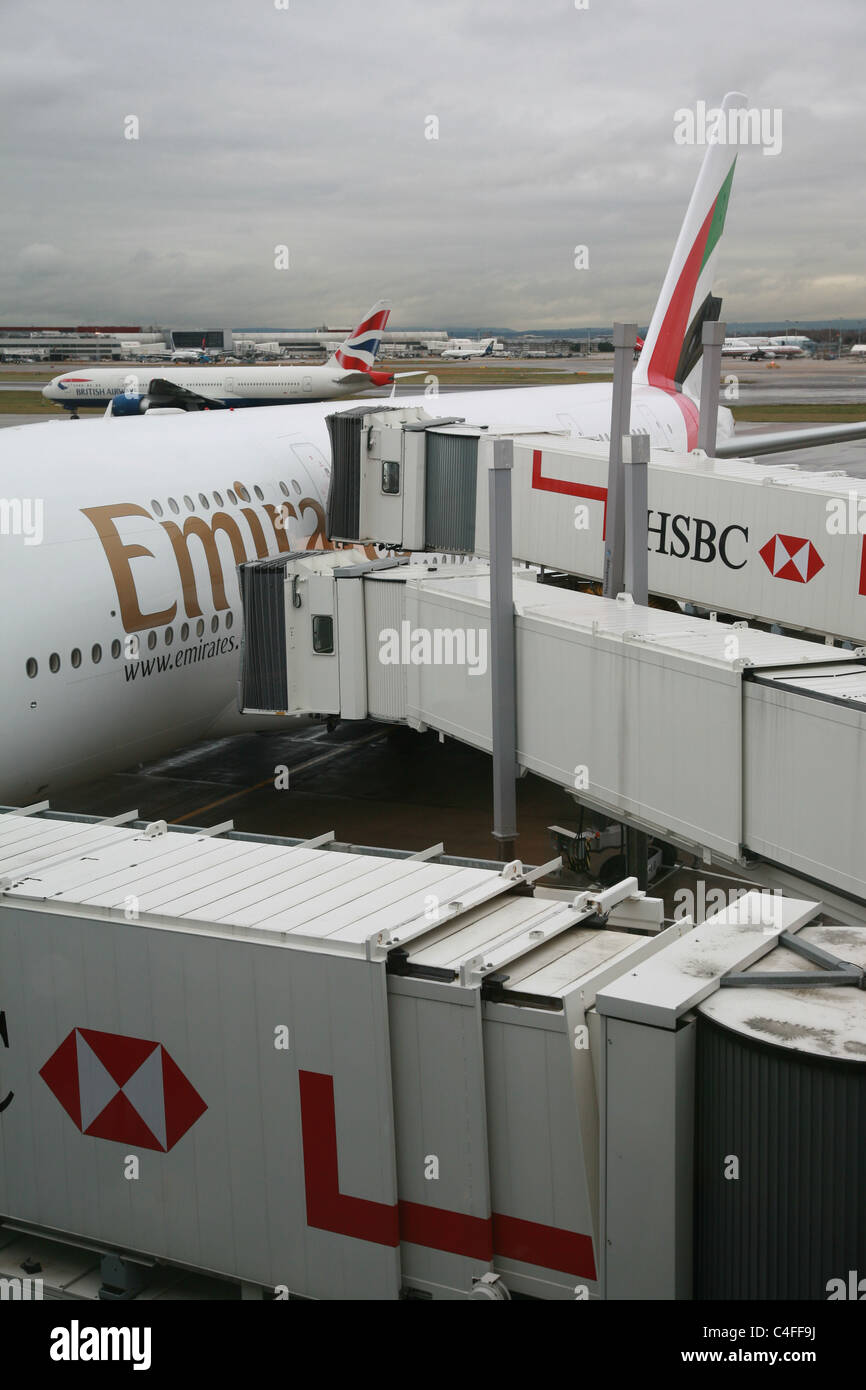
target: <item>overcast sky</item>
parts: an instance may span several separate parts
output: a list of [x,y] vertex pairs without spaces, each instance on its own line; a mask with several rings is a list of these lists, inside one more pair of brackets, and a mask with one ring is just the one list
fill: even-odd
[[[793,4],[788,0],[578,0],[436,0],[79,0],[6,2],[0,63],[2,154],[0,323],[114,323],[231,327],[339,325],[353,320],[381,295],[393,299],[392,326],[553,327],[649,318],[699,165],[702,150],[674,143],[674,111],[737,88],[756,106],[782,109],[782,149],[776,157],[749,149],[738,162],[717,283],[727,319],[866,317],[863,64],[866,38],[862,0]],[[289,270],[273,268],[278,245],[289,246]],[[588,247],[589,269],[574,269],[574,247]],[[138,117],[139,139],[124,138],[128,116]],[[439,139],[425,139],[428,116],[438,117]]]

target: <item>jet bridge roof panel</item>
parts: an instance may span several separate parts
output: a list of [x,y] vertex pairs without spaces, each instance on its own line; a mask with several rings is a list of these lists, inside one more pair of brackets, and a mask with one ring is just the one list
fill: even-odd
[[[827,648],[818,643],[773,634],[757,629],[707,621],[660,609],[641,607],[631,603],[529,582],[515,574],[513,590],[518,622],[536,618],[563,625],[568,630],[619,642],[641,642],[669,653],[731,670],[736,659],[755,667],[827,663]],[[454,574],[440,578],[433,577],[423,580],[424,596],[458,597],[487,609],[489,602],[489,576]],[[732,655],[732,638],[736,644],[736,656]]]
[[275,942],[316,939],[324,948],[363,953],[368,938],[375,934],[396,942],[396,933],[413,923],[416,930],[430,920],[431,901],[450,913],[468,895],[496,893],[510,886],[497,871],[311,848],[254,843],[170,831],[153,834],[130,828],[75,824],[11,815],[0,820],[0,863],[15,901],[113,913],[129,912],[131,903],[138,915],[223,934],[250,929],[271,935]]

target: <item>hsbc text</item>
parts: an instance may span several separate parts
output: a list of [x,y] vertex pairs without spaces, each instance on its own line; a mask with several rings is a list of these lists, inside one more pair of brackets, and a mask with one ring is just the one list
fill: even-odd
[[748,528],[733,523],[720,530],[712,521],[702,518],[648,510],[648,548],[650,552],[678,558],[687,558],[704,563],[711,563],[718,557],[727,568],[738,570],[746,565],[748,557],[742,549],[748,541]]

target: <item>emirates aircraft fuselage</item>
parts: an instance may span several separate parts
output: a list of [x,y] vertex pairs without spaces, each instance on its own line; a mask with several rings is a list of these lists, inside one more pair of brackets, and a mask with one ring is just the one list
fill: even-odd
[[[0,573],[2,658],[0,685],[0,804],[22,804],[58,787],[155,757],[198,738],[257,727],[235,708],[242,628],[236,565],[247,559],[323,545],[330,450],[325,416],[348,403],[132,419],[47,422],[0,431]],[[610,385],[600,384],[449,394],[445,413],[479,423],[561,430],[588,436],[604,435],[610,426]],[[697,413],[692,402],[654,387],[634,387],[632,428],[648,431],[655,444],[682,451],[693,445]],[[436,398],[400,397],[400,405],[418,404],[442,415]]]

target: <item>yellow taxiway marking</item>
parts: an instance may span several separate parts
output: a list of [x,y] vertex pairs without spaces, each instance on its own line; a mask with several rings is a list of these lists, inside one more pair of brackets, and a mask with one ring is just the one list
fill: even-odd
[[[376,732],[354,742],[343,744],[305,761],[295,767],[289,768],[289,778],[301,771],[333,758],[345,751],[351,750],[385,737],[385,731]],[[263,780],[213,801],[173,820],[171,824],[179,824],[201,815],[231,800],[273,784],[273,775]]]

